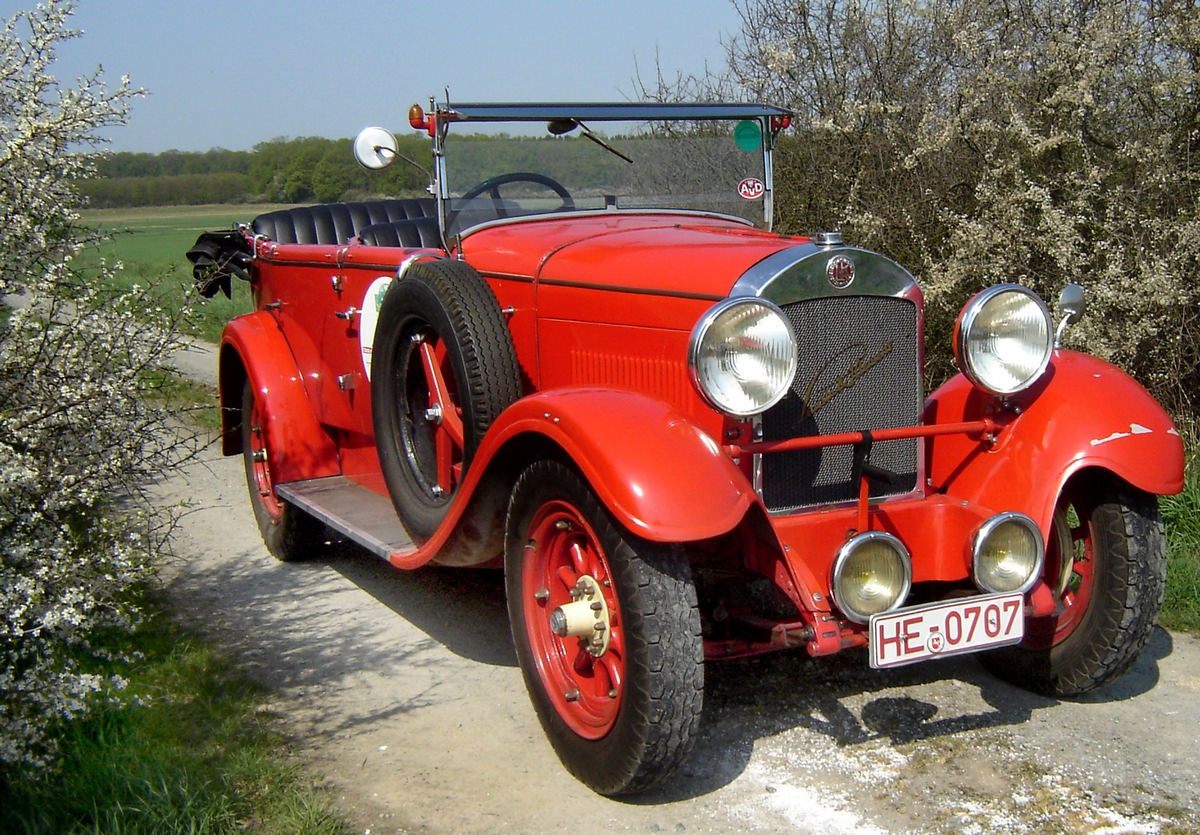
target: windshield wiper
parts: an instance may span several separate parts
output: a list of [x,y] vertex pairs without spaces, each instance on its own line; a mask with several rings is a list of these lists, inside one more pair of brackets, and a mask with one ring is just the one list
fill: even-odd
[[568,119],[558,119],[550,121],[547,126],[548,131],[555,136],[564,135],[580,128],[583,136],[628,163],[633,164],[634,162],[631,158],[615,148],[596,135],[583,123],[577,119],[572,118]]

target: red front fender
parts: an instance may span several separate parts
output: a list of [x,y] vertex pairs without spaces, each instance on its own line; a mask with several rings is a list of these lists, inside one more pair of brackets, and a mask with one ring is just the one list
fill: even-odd
[[553,390],[524,398],[505,411],[491,428],[476,459],[477,464],[527,432],[540,434],[562,448],[584,475],[601,500],[626,528],[645,539],[664,542],[685,542],[720,535],[734,528],[757,498],[746,479],[715,441],[692,421],[659,400],[628,391],[590,388]]
[[270,455],[272,479],[277,483],[339,474],[341,470],[336,447],[316,419],[300,374],[288,345],[273,317],[264,311],[235,318],[224,329],[221,342],[219,377],[221,392],[224,455],[240,454],[242,450],[240,433],[242,384],[249,377],[263,413],[266,447]]
[[1153,494],[1173,494],[1183,489],[1184,461],[1182,438],[1169,417],[1141,385],[1112,365],[1090,355],[1058,350],[1042,382],[1012,400],[1020,414],[1009,422],[993,397],[978,390],[959,374],[928,398],[923,421],[927,424],[977,420],[985,416],[996,418],[1003,426],[994,445],[981,444],[964,436],[934,437],[927,442],[930,481],[934,489],[999,510],[1018,510],[1031,515],[1047,532],[1058,495],[1070,476],[1090,467],[1109,471],[1136,487]]

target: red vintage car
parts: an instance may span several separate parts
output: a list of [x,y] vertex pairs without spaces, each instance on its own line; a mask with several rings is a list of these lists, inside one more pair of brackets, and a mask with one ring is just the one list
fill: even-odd
[[[701,717],[705,661],[794,648],[816,657],[860,647],[878,669],[976,651],[994,674],[1040,692],[1071,697],[1104,685],[1130,667],[1151,634],[1165,589],[1165,543],[1155,497],[1182,489],[1184,449],[1177,428],[1141,386],[1107,362],[1059,347],[1063,329],[1082,313],[1082,292],[1067,287],[1056,319],[1039,296],[1015,283],[989,287],[965,303],[954,331],[960,373],[929,395],[923,391],[923,297],[911,273],[881,255],[844,245],[837,232],[798,237],[773,233],[772,149],[792,114],[757,104],[455,104],[431,102],[408,113],[432,153],[425,196],[276,210],[230,232],[205,234],[190,254],[205,292],[228,291],[231,275],[249,280],[255,309],[226,326],[218,358],[225,454],[243,455],[251,500],[268,550],[285,561],[315,553],[331,528],[398,566],[503,566],[517,655],[538,717],[567,769],[600,794],[636,793],[669,776],[690,750]],[[355,155],[368,168],[406,164],[394,134],[372,127],[355,139]]]

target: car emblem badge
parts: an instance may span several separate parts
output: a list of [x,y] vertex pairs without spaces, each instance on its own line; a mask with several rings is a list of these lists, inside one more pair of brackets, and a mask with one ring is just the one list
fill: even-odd
[[855,268],[853,262],[847,257],[843,255],[837,255],[829,260],[826,267],[826,275],[830,284],[837,289],[846,289],[855,279]]

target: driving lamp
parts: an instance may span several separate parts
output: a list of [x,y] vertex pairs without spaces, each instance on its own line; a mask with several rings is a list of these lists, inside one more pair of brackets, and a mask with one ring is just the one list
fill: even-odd
[[910,590],[912,574],[910,557],[906,548],[897,538],[884,532],[871,531],[856,535],[839,549],[833,568],[833,597],[838,606],[849,619],[858,623],[867,623],[873,615],[888,612],[900,607]]
[[1031,517],[1011,512],[1000,514],[989,519],[982,525],[974,540],[973,571],[976,584],[982,590],[993,593],[1024,592],[1031,588],[1041,572],[1044,554],[1044,545],[1041,532]]
[[795,337],[790,323],[778,307],[762,299],[731,299],[718,304],[707,313],[694,328],[689,348],[689,372],[699,392],[711,406],[733,417],[747,417],[764,412],[783,398],[790,388],[797,365]]
[[1048,365],[1052,349],[1053,329],[1049,311],[1041,298],[1025,287],[1015,284],[1000,284],[982,291],[968,303],[960,314],[954,334],[954,351],[960,370],[978,387],[998,396],[1011,395],[1027,388],[1040,377]]

